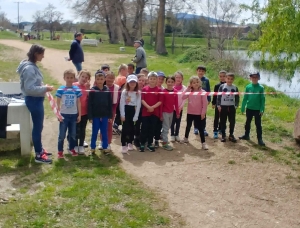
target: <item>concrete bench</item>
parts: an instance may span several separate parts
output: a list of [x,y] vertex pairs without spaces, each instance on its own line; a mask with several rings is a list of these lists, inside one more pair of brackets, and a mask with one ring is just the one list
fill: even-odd
[[123,52],[125,51],[125,47],[120,47],[119,50]]
[[81,44],[82,45],[97,46],[98,46],[99,41],[95,39],[82,39]]
[[[21,151],[21,155],[30,155],[32,150],[31,143],[31,131],[32,127],[31,122],[30,113],[27,108],[25,104],[25,101],[19,101],[21,102],[11,103],[8,105],[7,124],[11,124],[11,126],[8,126],[6,130],[11,133],[9,133],[10,136],[12,132],[16,132],[20,131],[20,139]],[[5,94],[17,94],[21,93],[20,87],[20,83],[18,82],[0,82],[0,91],[1,91]]]

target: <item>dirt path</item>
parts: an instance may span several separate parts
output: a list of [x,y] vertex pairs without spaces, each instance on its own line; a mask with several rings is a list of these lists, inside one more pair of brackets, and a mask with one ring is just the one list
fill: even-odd
[[[122,159],[122,167],[131,174],[137,177],[147,186],[153,189],[166,198],[172,210],[182,215],[187,221],[187,227],[220,227],[224,228],[231,227],[268,227],[272,228],[277,227],[283,228],[300,227],[300,189],[299,174],[286,165],[281,165],[270,160],[259,162],[252,160],[250,155],[257,151],[249,144],[242,142],[236,144],[219,142],[208,137],[207,142],[210,148],[208,152],[200,149],[199,138],[191,134],[189,145],[175,143],[173,152],[168,152],[160,149],[155,153],[141,153],[134,151],[127,155],[120,155],[120,137],[114,137],[112,148],[116,155]],[[63,60],[66,52],[47,48],[45,58],[42,63],[45,68],[50,70],[52,76],[61,82],[62,69],[72,67],[72,64]],[[46,121],[44,129],[55,129],[51,131],[44,130],[45,148],[53,148],[53,144],[57,139],[57,129],[52,125],[57,121],[53,118]],[[117,55],[105,56],[110,59],[101,59],[95,54],[87,54],[86,68],[97,69],[101,62],[111,63]],[[1,43],[27,51],[30,45],[17,41],[0,41]],[[207,124],[208,131],[212,133],[212,120],[209,116]],[[185,117],[182,121],[181,134],[185,131]],[[262,150],[257,152],[264,153]]]

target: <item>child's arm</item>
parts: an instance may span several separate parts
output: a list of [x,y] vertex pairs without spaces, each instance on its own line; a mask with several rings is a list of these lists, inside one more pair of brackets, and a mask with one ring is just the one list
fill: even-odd
[[149,106],[143,99],[141,102],[146,109],[150,109],[152,107],[150,106]]
[[[211,92],[210,87],[210,83],[208,78],[207,81],[207,89],[206,87],[207,91],[205,92]],[[207,96],[208,104],[211,102],[211,96],[209,95]]]
[[260,114],[262,115],[264,113],[265,109],[265,100],[264,87],[262,86],[261,85],[262,89],[261,94],[262,92],[261,97],[261,101]]
[[192,91],[191,90],[190,85],[188,88],[187,88],[183,91],[182,100],[184,100],[188,98],[190,96],[185,93]]
[[[214,106],[218,105],[217,104],[217,96],[219,95],[213,95],[212,104],[214,109]],[[215,85],[214,88],[214,92],[218,92],[217,85]]]
[[77,107],[78,113],[77,122],[78,124],[81,120],[81,103],[80,98],[77,98]]
[[138,120],[139,115],[141,106],[141,94],[139,91],[137,94],[137,98],[136,102],[137,102],[136,106],[135,113],[133,120],[134,122]]
[[113,101],[111,94],[109,91],[109,90],[108,88],[106,93],[105,91],[105,93],[107,97],[108,103],[108,107],[107,107],[109,112],[108,115],[109,121],[111,121],[113,117],[112,109],[112,105]]
[[175,102],[174,107],[175,105],[176,117],[179,118],[180,117],[180,113],[178,101],[178,97],[176,94],[174,97]]
[[126,91],[124,91],[126,90],[122,91],[121,96],[119,108],[120,109],[120,113],[121,121],[124,122],[125,120],[125,103],[126,95]]
[[91,91],[89,92],[88,105],[88,118],[91,123],[93,118],[92,111],[93,96],[93,92]]
[[[247,103],[249,94],[244,94],[244,95],[242,103],[241,112],[244,113],[245,112],[245,108]],[[246,86],[245,92],[247,93],[248,92],[248,88]]]
[[205,118],[207,110],[208,102],[208,100],[206,96],[201,96],[202,102],[202,107],[201,116],[201,120],[203,120]]
[[[217,104],[216,102],[217,107],[219,110],[220,112],[221,108],[221,103],[222,95],[217,95]],[[223,85],[224,84],[220,85],[218,92],[222,92],[223,90]]]
[[56,101],[57,105],[57,109],[60,113],[61,103],[61,98],[59,97],[58,96]]
[[[239,104],[240,98],[239,94],[236,94],[235,97],[235,107],[238,108]],[[239,92],[238,88],[236,86],[236,92]]]

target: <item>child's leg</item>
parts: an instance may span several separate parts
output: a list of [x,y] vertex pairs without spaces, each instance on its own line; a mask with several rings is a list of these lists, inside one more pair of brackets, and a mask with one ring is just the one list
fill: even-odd
[[146,116],[142,117],[141,135],[140,140],[141,145],[145,145],[146,142],[148,138],[148,131],[149,121],[150,117],[149,116]]
[[218,130],[222,130],[220,128],[218,129],[219,126],[221,126],[220,115],[219,111],[217,107],[215,107],[214,123],[213,127],[215,129],[212,131],[217,132]]
[[163,115],[163,120],[162,129],[163,127],[162,136],[163,142],[166,143],[168,142],[168,134],[170,127],[172,123],[173,117],[173,113],[168,113],[164,112]]
[[177,119],[176,115],[174,116],[173,117],[173,122],[175,117],[176,128],[175,131],[175,136],[178,136],[179,134],[180,127],[182,116],[183,110],[181,110],[180,114],[180,118]]
[[[187,123],[185,133],[185,138],[188,138],[189,137],[189,133],[192,125],[193,119],[193,115],[189,114],[187,114]],[[196,126],[195,125],[195,121],[194,123],[194,127],[198,127]]]
[[108,122],[108,118],[106,117],[102,117],[99,123],[101,134],[102,132],[102,147],[103,149],[107,149],[108,145],[108,136],[107,132]]
[[205,141],[204,129],[205,123],[205,119],[201,120],[201,115],[195,115],[194,118],[194,123],[197,128],[198,128],[200,136],[201,143],[204,143]]
[[233,135],[235,126],[236,118],[236,108],[234,106],[230,106],[229,109],[228,118],[230,125],[230,135]]
[[79,124],[80,124],[79,142],[79,146],[83,146],[85,139],[86,132],[86,128],[88,120],[88,116],[87,115],[83,115],[82,117],[81,115],[81,120]]
[[[80,122],[76,124],[76,135],[75,146],[79,146],[80,137],[81,133],[81,129],[82,121],[80,121]],[[70,137],[68,134],[67,139],[69,141],[70,141]]]
[[76,126],[77,118],[77,114],[70,114],[68,125],[69,142],[69,150],[73,150],[75,146],[76,142]]
[[246,109],[246,116],[245,131],[245,135],[248,136],[250,135],[250,132],[252,119],[255,114],[254,115],[254,110]]
[[161,120],[157,118],[157,122],[155,126],[155,131],[154,136],[156,141],[160,140],[161,133],[162,127],[162,122]]
[[221,106],[220,118],[221,128],[222,133],[222,137],[225,137],[226,135],[226,125],[228,113],[228,107],[226,106]]
[[59,128],[58,145],[58,151],[61,152],[63,151],[64,140],[66,136],[66,133],[68,125],[68,120],[67,116],[63,115],[64,118],[62,122],[59,123]]
[[98,132],[100,128],[100,118],[93,118],[92,127],[91,146],[90,144],[91,148],[91,149],[95,149],[96,148],[96,144]]
[[176,117],[176,113],[177,112],[173,111],[173,119],[171,125],[170,129],[171,127],[171,136],[175,136],[175,123],[177,128],[176,119],[177,121]]
[[260,111],[256,111],[255,109],[254,113],[255,111],[255,122],[257,135],[257,139],[262,139],[262,131],[261,118]]
[[[153,115],[151,115],[149,119],[148,132],[148,145],[152,144],[153,143],[153,139],[155,135],[155,129],[157,132],[159,128],[161,131],[162,125],[162,121],[160,121],[160,120],[157,116]],[[160,132],[159,130],[159,135],[158,140],[160,136]],[[160,126],[156,128],[155,126]],[[158,137],[155,137],[155,141],[156,139]]]
[[[107,129],[108,137],[108,144],[111,144],[112,140],[112,132],[113,128],[114,118],[112,118],[112,121],[110,122],[108,122],[108,131]],[[113,110],[113,117],[115,116],[115,112]]]

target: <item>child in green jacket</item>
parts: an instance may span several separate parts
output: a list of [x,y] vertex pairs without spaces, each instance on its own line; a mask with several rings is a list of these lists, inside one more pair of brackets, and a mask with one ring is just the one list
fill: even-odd
[[250,75],[250,79],[252,83],[246,86],[245,92],[248,93],[254,93],[252,94],[245,94],[243,100],[241,110],[242,113],[245,113],[245,107],[246,109],[246,113],[245,134],[242,136],[238,138],[244,140],[249,140],[250,138],[250,132],[251,124],[253,117],[255,118],[255,122],[257,134],[258,144],[261,146],[265,146],[265,144],[262,139],[262,133],[261,118],[263,115],[265,107],[265,100],[264,87],[258,83],[260,76],[259,72],[251,74]]

